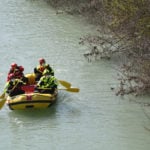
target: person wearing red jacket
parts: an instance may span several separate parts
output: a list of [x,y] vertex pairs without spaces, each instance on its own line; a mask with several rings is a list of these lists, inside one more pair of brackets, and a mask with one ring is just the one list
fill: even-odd
[[28,79],[24,76],[23,70],[24,72],[24,67],[23,66],[19,66],[15,63],[13,63],[12,62],[11,67],[8,73],[7,80],[8,82],[10,79],[10,77],[13,73],[14,78],[19,79],[20,79],[25,82],[27,83]]
[[8,75],[15,72],[15,69],[19,68],[17,67],[19,66],[15,63],[12,63],[11,66],[10,71],[9,69]]

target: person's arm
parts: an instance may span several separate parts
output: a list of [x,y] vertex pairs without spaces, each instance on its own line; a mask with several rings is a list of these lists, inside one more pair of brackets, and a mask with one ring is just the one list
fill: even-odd
[[48,69],[53,77],[54,75],[54,71],[50,65],[48,65],[50,64],[46,65],[46,69]]
[[43,83],[43,78],[42,78],[38,81],[37,86],[38,87],[42,86],[44,82]]

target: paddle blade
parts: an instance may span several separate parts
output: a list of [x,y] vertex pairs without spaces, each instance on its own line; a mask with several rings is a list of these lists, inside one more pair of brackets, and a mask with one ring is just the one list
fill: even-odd
[[5,94],[4,92],[2,95],[0,95],[1,100],[3,97],[4,99]]
[[68,82],[63,80],[58,80],[61,85],[67,88],[70,88],[71,87],[71,83]]
[[2,99],[0,102],[0,109],[3,107],[6,101],[6,99]]
[[66,91],[73,92],[77,92],[81,91],[77,88],[69,88],[65,90],[68,90]]

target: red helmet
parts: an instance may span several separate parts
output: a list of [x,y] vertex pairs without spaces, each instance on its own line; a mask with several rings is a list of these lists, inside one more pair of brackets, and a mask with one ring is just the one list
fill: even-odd
[[16,63],[12,63],[11,66],[13,68],[17,67],[17,64]]
[[20,66],[19,69],[22,73],[24,71],[24,67],[22,66]]
[[39,61],[40,65],[46,62],[44,58],[40,58]]

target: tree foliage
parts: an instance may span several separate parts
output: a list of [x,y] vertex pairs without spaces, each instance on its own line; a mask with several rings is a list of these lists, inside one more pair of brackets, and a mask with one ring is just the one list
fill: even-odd
[[83,15],[90,21],[95,24],[99,26],[98,35],[86,36],[81,38],[80,44],[88,43],[90,47],[90,51],[84,54],[84,55],[90,62],[93,57],[97,60],[97,58],[105,58],[110,59],[112,55],[116,55],[120,54],[128,58],[128,62],[123,63],[121,74],[121,78],[119,78],[120,82],[120,88],[117,93],[123,95],[123,94],[132,93],[141,94],[146,92],[150,92],[150,8],[150,4],[149,0],[77,0],[49,0],[56,8],[65,7],[66,12],[71,14],[78,13]]
[[[149,0],[123,0],[125,1],[119,0],[105,0],[105,5],[107,9],[107,14],[112,16],[110,17],[112,17],[109,23],[110,28],[115,32],[126,37],[128,45],[126,49],[128,56],[130,56],[129,63],[123,66],[123,72],[122,70],[123,77],[120,83],[121,87],[125,87],[119,90],[119,93],[129,93],[133,92],[137,94],[140,94],[146,92],[150,92],[150,38],[150,5]],[[126,85],[129,85],[128,88],[125,88]]]

